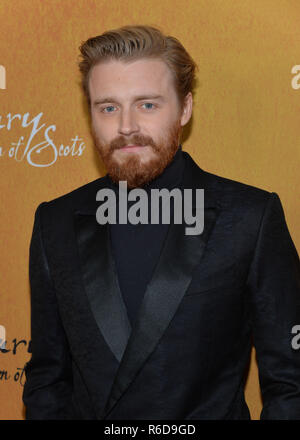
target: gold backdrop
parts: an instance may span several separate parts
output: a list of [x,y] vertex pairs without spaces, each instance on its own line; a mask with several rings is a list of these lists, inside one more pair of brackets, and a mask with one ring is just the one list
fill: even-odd
[[[6,340],[0,352],[0,419],[21,419],[25,416],[21,397],[24,380],[23,367],[30,357],[30,292],[28,276],[28,256],[35,209],[40,202],[50,200],[104,175],[105,171],[94,149],[89,130],[89,121],[79,85],[79,75],[77,67],[78,48],[81,42],[106,30],[128,24],[145,24],[157,26],[179,39],[193,56],[199,67],[199,80],[195,96],[193,120],[185,134],[183,146],[202,168],[213,173],[278,193],[282,201],[288,225],[298,251],[300,246],[300,232],[297,226],[300,217],[299,194],[300,89],[300,0],[128,0],[0,0],[0,122],[1,212],[0,235],[1,250],[0,261],[0,338]],[[259,418],[261,403],[255,354],[253,349],[246,390],[246,397],[253,419]]]

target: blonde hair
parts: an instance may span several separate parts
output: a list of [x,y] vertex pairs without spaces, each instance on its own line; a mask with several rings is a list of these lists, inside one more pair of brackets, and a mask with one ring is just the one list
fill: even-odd
[[193,93],[195,77],[196,64],[180,42],[174,37],[165,35],[156,27],[139,25],[133,26],[128,25],[117,29],[110,30],[98,36],[90,38],[86,41],[82,43],[80,47],[81,57],[79,64],[79,68],[82,78],[82,87],[90,107],[89,82],[89,75],[92,67],[101,62],[113,59],[128,62],[143,58],[158,58],[164,61],[170,69],[174,79],[174,83],[180,105],[183,105],[184,99],[189,92]]

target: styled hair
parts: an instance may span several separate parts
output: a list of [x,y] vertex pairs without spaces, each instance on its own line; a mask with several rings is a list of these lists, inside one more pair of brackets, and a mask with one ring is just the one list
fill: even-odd
[[90,106],[89,82],[90,71],[93,67],[103,61],[112,60],[120,60],[126,62],[134,61],[138,59],[147,58],[157,58],[163,60],[169,68],[173,76],[175,89],[181,106],[183,105],[184,99],[189,92],[193,93],[194,88],[196,64],[180,42],[174,37],[165,35],[158,29],[152,26],[140,25],[132,26],[128,25],[117,29],[110,30],[98,36],[90,38],[86,41],[82,43],[80,47],[81,57],[79,64],[82,80],[81,84]]

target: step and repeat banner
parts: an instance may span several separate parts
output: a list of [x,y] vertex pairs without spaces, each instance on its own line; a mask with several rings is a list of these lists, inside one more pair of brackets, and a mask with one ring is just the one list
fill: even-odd
[[[300,247],[299,165],[300,153],[300,1],[294,0],[162,0],[0,0],[0,211],[0,345],[0,419],[23,419],[25,415],[22,394],[25,379],[24,365],[30,358],[30,318],[29,249],[35,210],[41,202],[48,201],[104,175],[105,169],[94,148],[90,132],[88,110],[81,90],[78,67],[79,45],[88,38],[127,24],[145,24],[155,26],[180,40],[195,60],[199,68],[192,123],[184,134],[183,150],[187,151],[202,168],[213,173],[278,193],[283,205],[288,226],[298,251]],[[258,419],[262,407],[255,353],[253,348],[246,387],[246,398],[253,419]]]

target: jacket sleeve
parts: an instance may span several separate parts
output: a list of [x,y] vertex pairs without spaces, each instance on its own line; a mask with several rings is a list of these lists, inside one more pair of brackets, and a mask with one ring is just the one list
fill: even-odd
[[300,324],[300,267],[298,254],[289,233],[280,199],[276,193],[271,193],[263,215],[248,278],[248,285],[251,299],[253,339],[256,352],[259,374],[259,378],[263,402],[263,407],[260,417],[262,419],[300,419],[300,350],[293,348],[292,340],[295,335],[292,332],[293,327]]
[[72,392],[71,359],[68,345],[60,317],[54,288],[43,244],[41,220],[42,206],[47,204],[43,202],[37,207],[30,246],[29,273],[31,291],[31,345],[32,353],[30,361],[25,365],[25,372],[26,380],[23,392],[23,401],[26,407],[26,419],[59,419],[72,418],[72,411],[71,396]]

